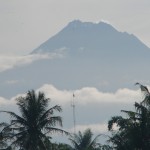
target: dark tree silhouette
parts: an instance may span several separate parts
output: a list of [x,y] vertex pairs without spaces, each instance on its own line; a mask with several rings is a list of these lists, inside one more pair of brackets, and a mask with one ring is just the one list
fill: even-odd
[[7,142],[9,140],[11,140],[12,133],[13,134],[9,128],[10,125],[7,123],[4,122],[0,123],[0,148],[3,149],[10,149],[12,148],[8,147]]
[[93,140],[92,137],[93,139],[93,134],[91,130],[90,129],[86,129],[82,134],[79,130],[78,134],[74,134],[74,136],[73,136],[69,139],[73,145],[73,149],[76,150],[96,150],[99,146],[101,144],[97,143],[97,140],[100,135],[97,135]]
[[44,93],[40,92],[37,95],[34,90],[30,90],[32,91],[28,91],[25,97],[20,97],[15,100],[17,100],[17,104],[19,108],[21,115],[18,115],[13,112],[7,111],[2,111],[0,112],[5,112],[11,115],[12,119],[9,128],[13,133],[11,136],[12,141],[11,146],[13,147],[17,147],[21,150],[46,150],[48,149],[48,145],[50,142],[50,136],[51,138],[53,132],[57,132],[69,134],[67,132],[61,129],[57,128],[57,125],[62,126],[62,120],[60,116],[55,116],[54,113],[57,112],[61,112],[62,110],[60,106],[58,105],[53,106],[55,107],[49,108],[48,109],[49,99],[45,97]]
[[[138,83],[136,83],[136,84],[140,85],[141,90],[144,94],[144,100],[140,103],[135,102],[134,107],[135,105],[135,111],[129,111],[123,110],[121,111],[127,115],[126,119],[125,117],[119,116],[112,117],[110,121],[108,123],[108,128],[111,132],[112,130],[112,135],[110,138],[110,142],[112,142],[114,146],[115,149],[120,150],[149,150],[150,148],[150,94],[147,87],[142,85]],[[113,128],[114,124],[116,124],[118,128],[118,130],[114,131]]]

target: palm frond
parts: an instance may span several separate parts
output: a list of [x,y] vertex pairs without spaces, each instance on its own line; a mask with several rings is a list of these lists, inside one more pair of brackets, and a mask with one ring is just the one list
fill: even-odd
[[63,133],[67,135],[70,135],[70,133],[62,129],[57,128],[53,127],[47,127],[45,128],[46,132],[45,134],[54,133],[59,133],[63,134]]
[[108,122],[108,129],[109,131],[113,130],[113,125],[116,124],[118,126],[120,126],[120,128],[124,127],[127,121],[126,119],[125,119],[121,116],[114,116],[116,117],[112,117]]
[[69,135],[69,133],[68,132],[61,129],[57,128],[57,126],[62,126],[62,118],[59,116],[54,116],[55,112],[61,112],[62,110],[60,106],[58,105],[53,106],[53,107],[48,109],[49,103],[48,103],[50,99],[49,98],[45,98],[45,94],[43,92],[39,92],[37,95],[34,90],[32,90],[27,92],[26,96],[22,97],[22,96],[17,98],[17,104],[19,108],[21,114],[20,116],[10,111],[0,111],[0,113],[6,113],[10,115],[12,118],[9,127],[5,127],[6,125],[6,124],[2,123],[1,122],[0,127],[4,127],[6,128],[2,130],[9,133],[12,133],[7,137],[11,138],[12,143],[11,144],[12,147],[17,147],[21,149],[28,150],[45,150],[45,143],[44,143],[47,137],[47,135],[50,135],[55,132],[62,133]]
[[100,134],[96,136],[92,141],[89,146],[90,147],[94,146],[92,145],[96,146],[98,138],[103,134]]
[[70,138],[69,139],[74,147],[75,150],[80,150],[80,146],[74,139]]
[[54,114],[54,110],[55,111],[61,112],[62,110],[61,106],[57,105],[54,106],[46,111],[45,112],[40,118],[39,120],[42,120],[49,116],[50,116]]
[[26,124],[26,120],[13,112],[9,111],[0,111],[0,113],[3,112],[7,113],[12,117],[17,119],[20,124]]

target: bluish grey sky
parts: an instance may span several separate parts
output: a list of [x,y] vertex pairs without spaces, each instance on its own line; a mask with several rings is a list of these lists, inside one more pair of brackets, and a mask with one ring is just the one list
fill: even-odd
[[150,47],[150,22],[149,18],[150,10],[149,8],[150,4],[150,0],[87,0],[28,0],[0,0],[0,54],[26,54],[30,52],[39,45],[53,35],[59,31],[69,22],[75,19],[79,19],[83,21],[100,22],[101,20],[105,20],[109,22],[116,28],[121,31],[126,31],[134,34],[147,45]]

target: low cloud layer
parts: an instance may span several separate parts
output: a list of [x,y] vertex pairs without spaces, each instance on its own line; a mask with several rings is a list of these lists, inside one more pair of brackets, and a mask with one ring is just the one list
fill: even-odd
[[131,104],[142,99],[142,95],[140,91],[141,90],[133,90],[125,88],[121,89],[118,89],[116,92],[112,93],[102,92],[97,89],[93,87],[86,87],[76,90],[72,91],[66,90],[60,90],[54,87],[53,85],[45,84],[40,88],[36,91],[43,91],[46,95],[46,96],[51,98],[51,100],[57,102],[55,103],[64,104],[62,105],[69,103],[73,98],[73,93],[75,96],[74,98],[76,102],[77,103],[81,105],[86,105],[90,103],[94,104],[105,103],[131,103]]
[[23,56],[9,55],[1,55],[0,58],[0,72],[20,66],[29,64],[35,61],[43,59],[52,59],[60,57],[62,57],[62,54],[60,53],[50,53],[46,54],[32,54]]
[[[93,132],[94,133],[106,133],[107,131],[107,122],[106,113],[108,117],[107,111],[109,111],[110,117],[114,112],[114,111],[111,107],[124,106],[133,105],[135,101],[141,101],[142,99],[142,95],[140,91],[141,90],[134,90],[125,88],[123,89],[118,89],[116,92],[112,93],[102,92],[97,89],[93,87],[86,87],[72,91],[73,90],[60,90],[55,87],[54,86],[49,84],[46,84],[36,90],[36,92],[41,91],[45,93],[46,97],[50,98],[52,103],[61,105],[64,108],[63,115],[65,123],[65,128],[71,132],[73,132],[74,128],[73,127],[73,121],[71,117],[72,116],[72,112],[70,107],[71,102],[73,99],[73,92],[75,96],[74,99],[78,107],[77,117],[78,121],[76,125],[76,131],[83,131],[88,128],[90,128]],[[24,96],[26,94],[19,94],[9,100],[2,97],[0,97],[0,110],[4,110],[13,111],[18,113],[19,112],[17,108],[15,99],[20,96]],[[108,106],[109,105],[110,109],[109,110],[105,110],[107,104]],[[98,109],[97,106],[102,106]],[[89,110],[90,106],[92,110],[91,110]],[[120,108],[116,108],[120,110],[122,109]],[[91,117],[95,115],[95,118]],[[83,122],[80,121],[82,120]]]

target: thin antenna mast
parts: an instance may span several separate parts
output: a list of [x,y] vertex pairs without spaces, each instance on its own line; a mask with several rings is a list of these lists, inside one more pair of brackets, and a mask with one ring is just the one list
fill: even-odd
[[75,96],[73,92],[72,106],[73,110],[73,117],[74,129],[74,135],[76,132],[76,121],[75,108]]

